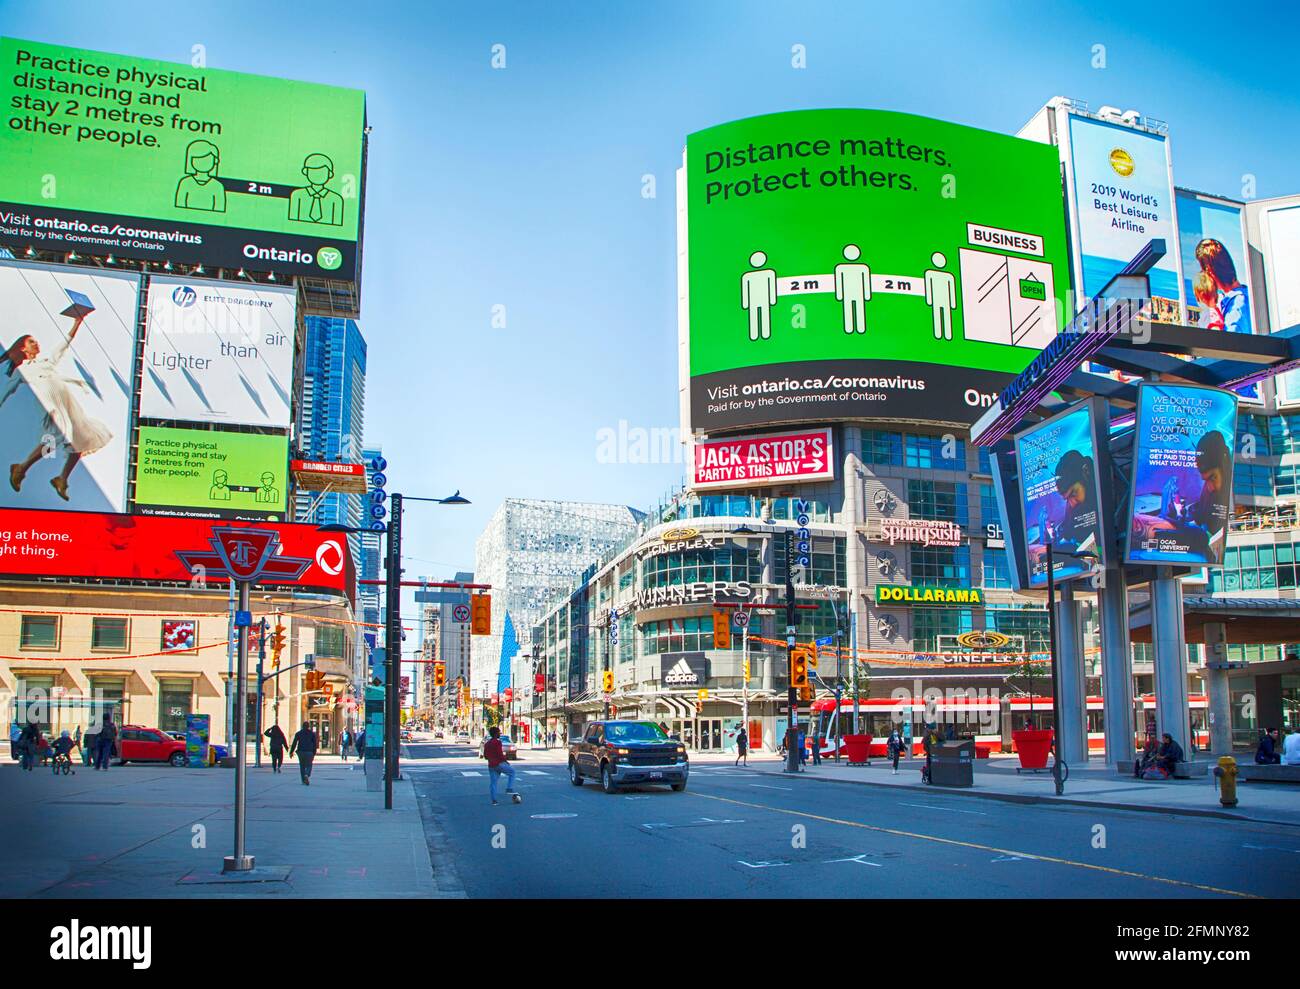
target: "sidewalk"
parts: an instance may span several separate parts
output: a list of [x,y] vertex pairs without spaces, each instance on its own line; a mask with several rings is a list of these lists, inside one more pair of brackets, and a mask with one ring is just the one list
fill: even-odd
[[221,881],[222,858],[233,851],[233,770],[134,765],[96,772],[79,765],[75,776],[55,777],[48,770],[23,773],[14,762],[0,765],[0,803],[6,810],[6,839],[0,847],[0,898],[245,898],[307,897],[340,899],[464,896],[454,875],[434,872],[410,778],[395,782],[393,811],[383,810],[383,792],[367,792],[361,766],[332,757],[317,762],[310,787],[301,785],[296,762],[287,762],[282,774],[248,768],[246,851],[256,857],[257,881]]
[[[894,787],[1023,803],[1060,803],[1148,812],[1224,818],[1300,827],[1300,788],[1286,784],[1248,783],[1238,785],[1238,807],[1221,807],[1213,775],[1194,780],[1145,781],[1119,774],[1097,759],[1084,766],[1071,766],[1063,797],[1056,797],[1053,778],[1049,772],[1017,774],[1018,759],[1002,757],[976,761],[972,788],[930,787],[919,780],[924,759],[900,760],[898,775],[893,775],[888,759],[874,758],[869,766],[850,767],[843,761],[825,760],[815,768],[809,760],[799,777],[817,781]],[[765,759],[760,764],[751,759],[751,769],[782,776],[782,764]]]

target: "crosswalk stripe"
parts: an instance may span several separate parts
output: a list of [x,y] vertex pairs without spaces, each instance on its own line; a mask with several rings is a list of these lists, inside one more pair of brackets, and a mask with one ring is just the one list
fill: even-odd
[[482,773],[478,771],[461,771],[461,775],[464,777],[478,777],[482,775]]
[[546,776],[550,774],[542,771],[536,770],[523,770],[522,772],[527,775],[540,776]]

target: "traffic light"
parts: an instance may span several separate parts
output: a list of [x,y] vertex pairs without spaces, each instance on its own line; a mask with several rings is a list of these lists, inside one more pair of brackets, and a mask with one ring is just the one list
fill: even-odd
[[306,672],[304,684],[306,692],[315,692],[322,689],[324,681],[324,673],[320,671],[311,671]]
[[809,650],[806,654],[809,668],[814,669],[818,668],[818,651],[814,648]]
[[726,650],[731,648],[731,641],[730,622],[727,612],[720,610],[714,610],[712,614],[713,624],[713,645],[715,649]]
[[703,688],[702,688],[697,691],[697,697],[698,701],[702,702],[708,699],[708,690]]
[[487,594],[471,595],[471,635],[491,635],[491,596]]
[[436,663],[434,666],[434,685],[437,687],[443,687],[446,683],[446,669],[444,663]]
[[808,677],[808,657],[807,650],[801,648],[793,651],[791,656],[790,671],[790,686],[797,688],[806,688],[809,682]]
[[602,676],[602,690],[606,693],[611,693],[614,688],[614,675],[612,670],[604,670]]
[[802,701],[808,701],[812,699],[813,695],[813,689],[810,685],[806,684],[798,688],[799,692],[799,699]]
[[286,629],[281,625],[277,625],[270,635],[269,639],[270,649],[272,657],[272,669],[277,668],[280,662],[280,656],[286,646]]

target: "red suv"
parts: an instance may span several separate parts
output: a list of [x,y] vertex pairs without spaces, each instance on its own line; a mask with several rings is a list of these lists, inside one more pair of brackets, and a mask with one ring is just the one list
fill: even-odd
[[174,766],[183,766],[186,762],[186,743],[176,739],[159,730],[135,725],[126,725],[121,728],[119,736],[119,747],[121,764],[132,762],[167,762]]

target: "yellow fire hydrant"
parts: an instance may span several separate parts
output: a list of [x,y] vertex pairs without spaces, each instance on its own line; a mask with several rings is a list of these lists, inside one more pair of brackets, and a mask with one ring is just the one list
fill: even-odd
[[1220,791],[1220,801],[1222,806],[1229,807],[1237,806],[1237,779],[1239,771],[1235,758],[1228,756],[1219,757],[1218,764],[1213,771]]

